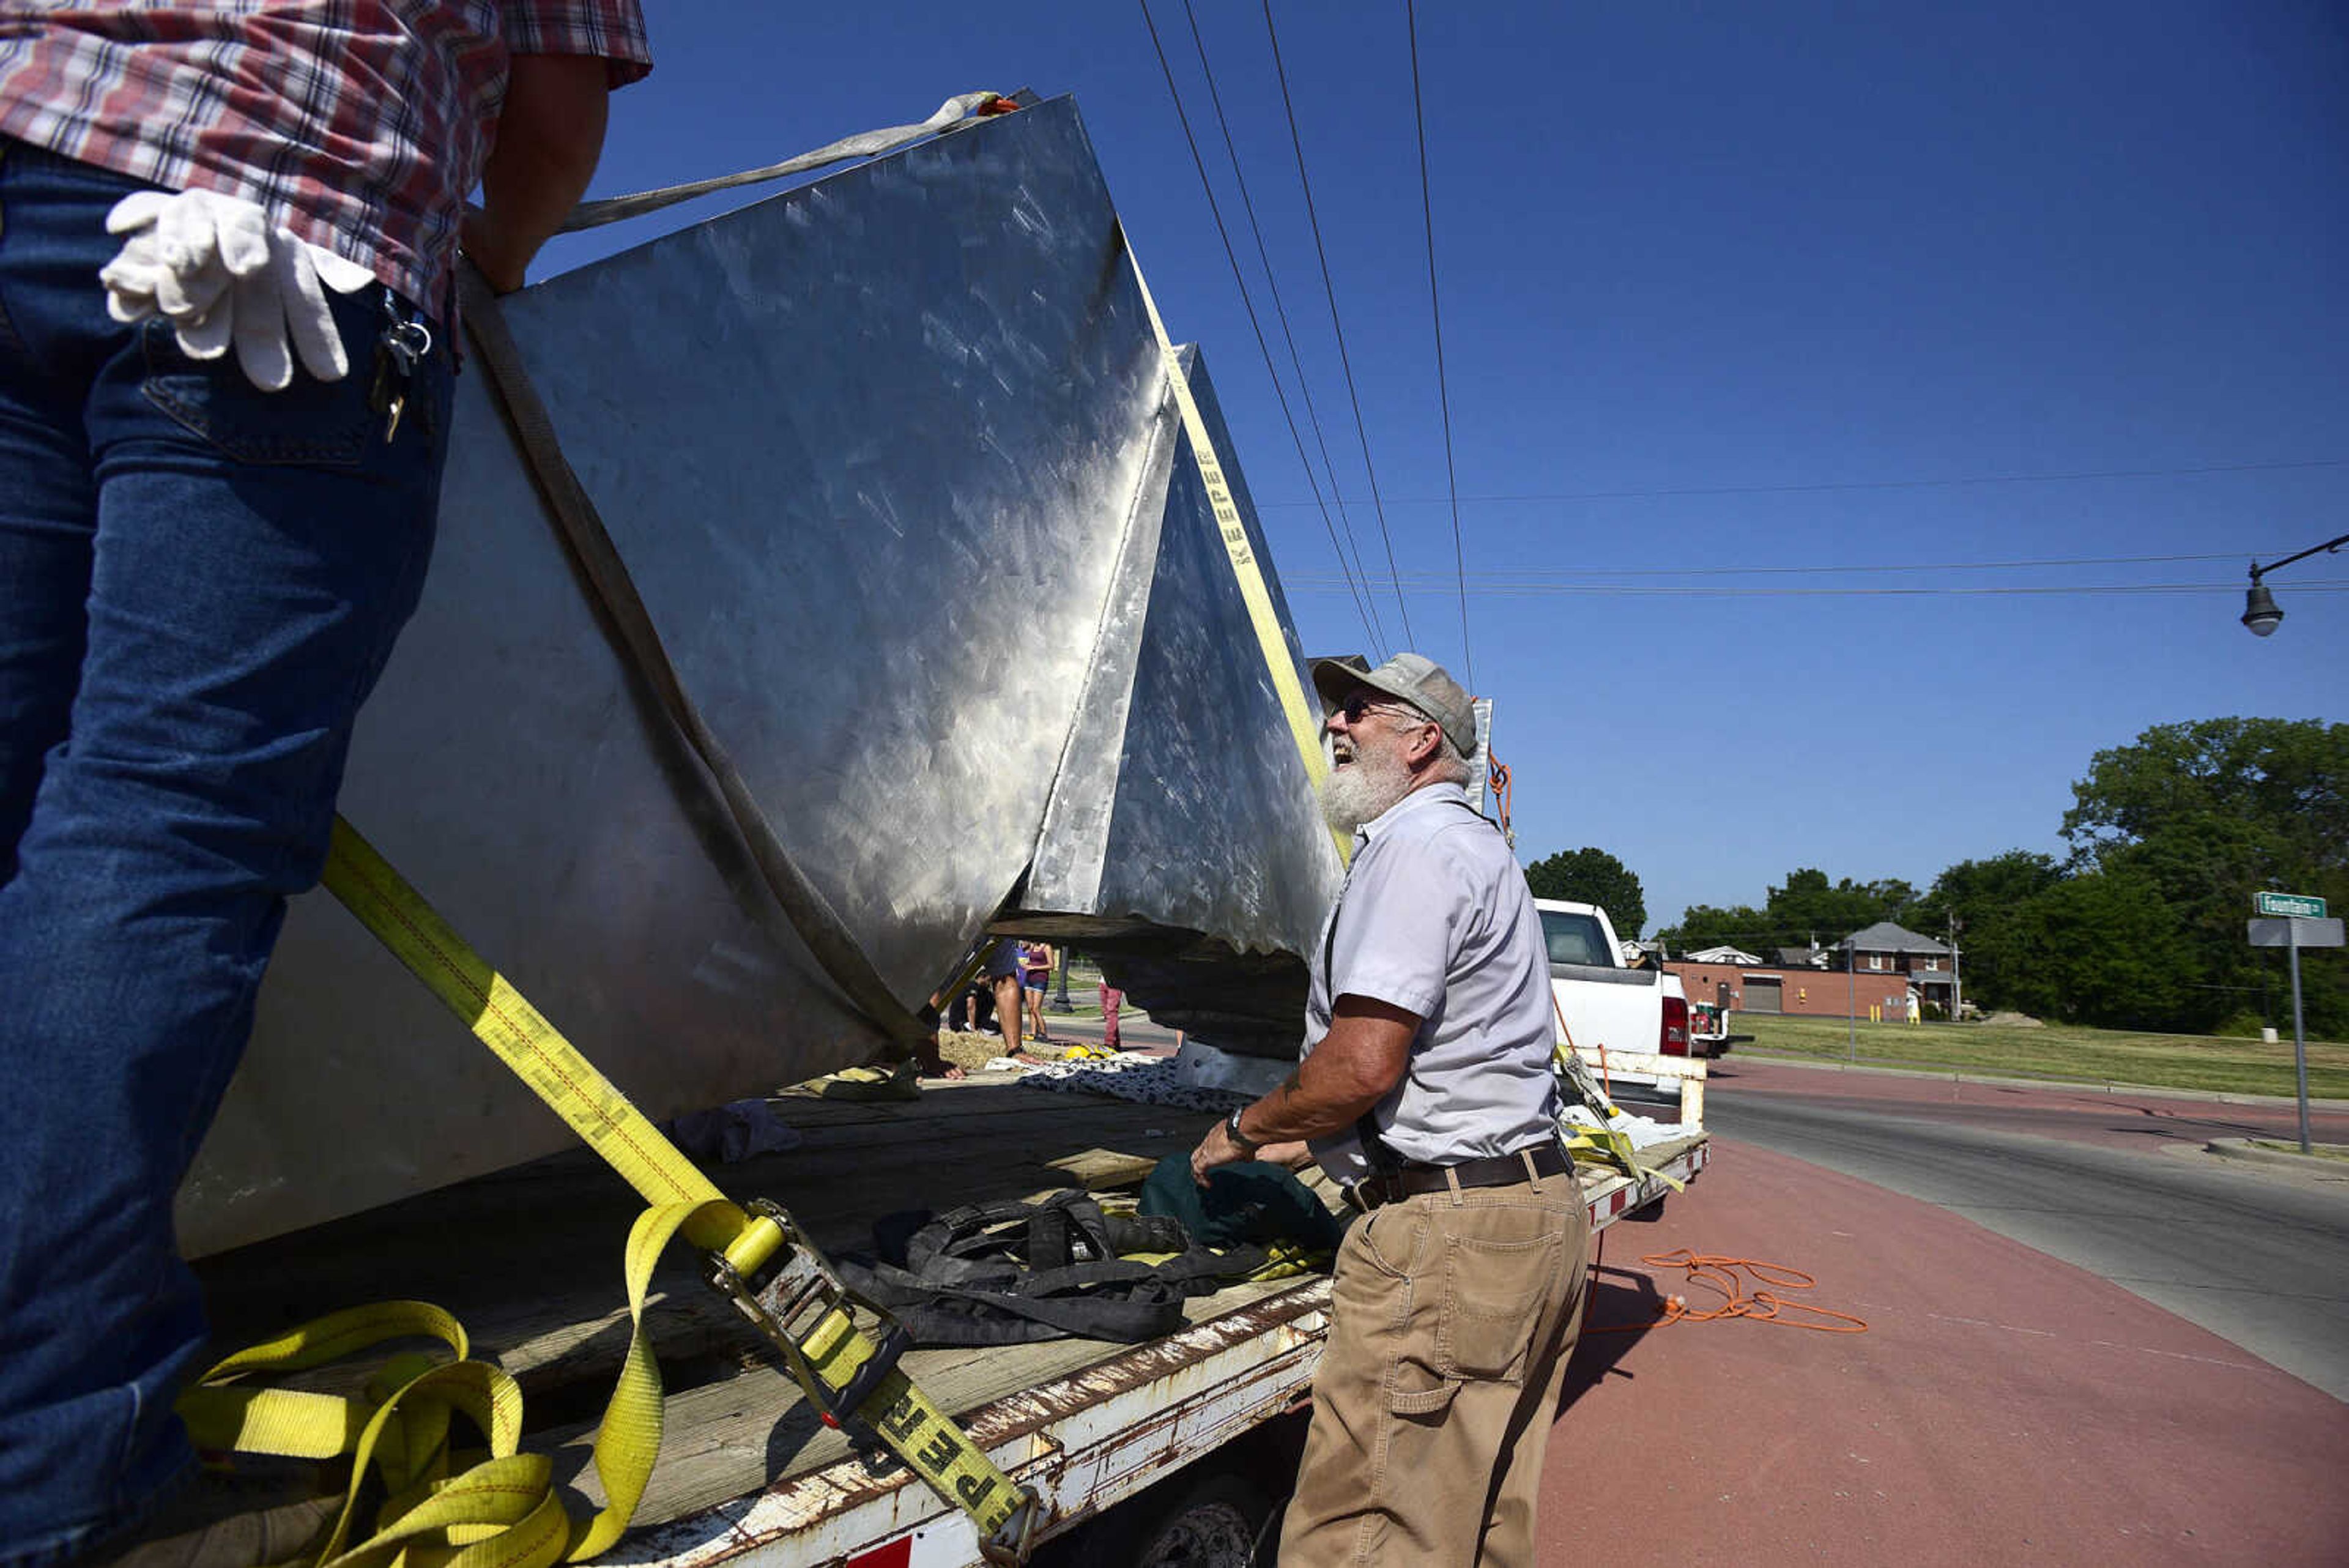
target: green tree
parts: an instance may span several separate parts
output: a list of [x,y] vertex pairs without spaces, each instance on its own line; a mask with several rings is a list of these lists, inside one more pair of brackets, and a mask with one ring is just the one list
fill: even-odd
[[1897,879],[1862,883],[1846,877],[1831,884],[1824,872],[1814,867],[1790,871],[1784,885],[1768,888],[1766,910],[1771,927],[1780,934],[1776,945],[1804,945],[1814,938],[1827,946],[1857,930],[1885,919],[1898,920],[1917,896],[1909,883]]
[[1857,930],[1881,920],[1900,919],[1918,898],[1914,887],[1898,878],[1861,883],[1847,877],[1832,881],[1818,868],[1798,868],[1789,872],[1784,883],[1768,888],[1765,908],[1691,906],[1677,924],[1660,934],[1671,950],[1682,951],[1723,944],[1733,945],[1769,961],[1775,947],[1805,947],[1814,939],[1826,946]]
[[2021,1007],[2012,989],[2012,961],[2002,929],[2026,902],[2063,879],[2063,867],[2052,855],[2017,848],[1989,858],[1963,860],[1943,870],[1928,894],[1912,906],[1902,924],[1940,940],[1956,937],[1965,995],[1987,1007]]
[[1526,873],[1535,897],[1595,904],[1606,911],[1619,938],[1634,940],[1645,928],[1647,915],[1641,881],[1618,857],[1593,846],[1570,852],[1557,852],[1530,865]]
[[[2254,892],[2262,888],[2311,892],[2334,899],[2349,897],[2349,723],[2229,717],[2152,727],[2130,744],[2096,753],[2062,825],[2076,869],[2141,877],[2170,906],[2181,933],[2182,992],[2165,1025],[2199,1031],[2246,1009],[2282,1006],[2282,955],[2248,948],[2244,929]],[[2311,1029],[2329,1034],[2349,1030],[2349,969],[2337,950],[2303,954],[2303,981]]]
[[2135,871],[2118,870],[2064,877],[2028,898],[1977,946],[1978,963],[1988,962],[1999,972],[2011,1002],[2030,1012],[2060,1021],[2117,1027],[2161,1029],[2195,1005],[2190,961],[2191,946],[2176,912],[2149,877]]
[[2077,854],[2091,860],[2167,834],[2183,821],[2221,815],[2254,827],[2279,871],[2328,864],[2338,869],[2349,855],[2349,724],[2306,721],[2231,718],[2154,726],[2129,745],[2095,753],[2087,777],[2075,784],[2075,805],[2064,816],[2063,832]]
[[1688,906],[1680,922],[1658,933],[1672,954],[1724,945],[1739,948],[1766,960],[1771,956],[1762,946],[1769,936],[1769,919],[1764,912],[1748,906],[1716,907],[1706,905]]

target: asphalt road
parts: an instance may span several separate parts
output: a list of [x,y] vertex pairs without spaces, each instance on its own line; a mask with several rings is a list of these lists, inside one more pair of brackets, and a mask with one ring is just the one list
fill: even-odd
[[[1977,1105],[1954,1104],[1946,1082],[1878,1079],[1861,1086],[1756,1063],[1731,1068],[1707,1103],[1707,1123],[1722,1138],[1760,1146],[1941,1207],[2010,1239],[2090,1272],[2181,1316],[2341,1399],[2349,1400],[2349,1190],[2240,1168],[2196,1152],[2201,1136],[2242,1135],[2245,1121],[2273,1121],[2273,1115],[2230,1106],[2136,1106],[2042,1090],[1998,1096],[1976,1087]],[[2148,1137],[2148,1115],[2165,1123]]]

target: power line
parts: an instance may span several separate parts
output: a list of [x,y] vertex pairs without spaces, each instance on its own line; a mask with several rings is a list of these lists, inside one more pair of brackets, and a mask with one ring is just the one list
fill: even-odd
[[[1338,308],[1317,213],[1311,196],[1297,119],[1273,19],[1270,0],[1264,0],[1263,10],[1309,223],[1314,239],[1328,302],[1366,469],[1366,473],[1392,576],[1399,579],[1390,533],[1371,457],[1366,431]],[[1406,643],[1414,641],[1398,580],[1394,590]]]
[[[1347,546],[1353,550],[1352,570],[1367,584],[1369,575],[1361,557],[1314,400],[1261,229],[1206,54],[1191,0],[1185,0],[1185,10],[1209,95],[1278,321],[1282,329],[1302,400],[1316,437]],[[1381,627],[1372,640],[1372,649],[1382,653],[1383,635]],[[1371,604],[1369,620],[1375,626],[1377,618],[1374,601]],[[1310,462],[1305,463],[1310,483]],[[1322,508],[1326,526],[1328,507]],[[1339,550],[1343,566],[1344,548]],[[1300,462],[1304,462],[1300,441]]]
[[[1731,576],[1873,574],[2030,569],[2066,566],[2136,565],[2234,561],[2243,558],[2239,552],[2023,559],[2004,561],[1889,564],[1769,565],[1677,568],[1621,567],[1516,568],[1485,581],[1506,584],[1596,577],[1674,577]],[[1442,582],[1437,574],[1413,574],[1404,580],[1415,584]]]
[[[2168,467],[1788,484],[1653,488],[1603,491],[1495,493],[1455,498],[1477,504],[1500,504],[1800,493],[1974,486],[2277,472],[2349,467],[2349,459],[2333,459]],[[1397,505],[1442,505],[1450,498],[1441,496],[1398,498]],[[1306,502],[1265,502],[1267,507],[1302,506]]]
[[[1143,15],[1206,198],[1240,296],[1263,356],[1279,403],[1318,503],[1319,492],[1258,320],[1182,101],[1145,0],[1140,0]],[[1373,608],[1366,585],[1355,595],[1357,607],[1374,646],[1381,640],[1376,628]],[[1325,504],[1321,514],[1342,572],[1346,573],[1350,592],[1354,591],[1352,572],[1347,566],[1344,551]]]
[[[2005,585],[1971,587],[1797,587],[1543,584],[1477,586],[1467,590],[1482,597],[1547,597],[1578,596],[1731,597],[1952,597],[2242,593],[2240,580],[2207,583],[2106,585]],[[2340,591],[2349,587],[2349,577],[2295,581],[2293,591]],[[1332,590],[1309,581],[1296,585],[1299,593]]]
[[1467,607],[1464,548],[1459,507],[1442,331],[1420,70],[1416,47],[1414,0],[1406,0],[1407,36],[1411,63],[1428,270],[1430,305],[1433,331],[1437,377],[1455,556],[1464,662],[1470,691],[1475,688]]

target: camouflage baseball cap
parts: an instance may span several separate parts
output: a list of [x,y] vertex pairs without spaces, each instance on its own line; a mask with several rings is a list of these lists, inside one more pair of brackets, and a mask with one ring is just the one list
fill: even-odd
[[1435,722],[1464,758],[1474,754],[1476,736],[1475,712],[1469,695],[1441,666],[1416,652],[1399,652],[1374,669],[1366,670],[1350,660],[1335,659],[1315,659],[1310,666],[1315,687],[1326,702],[1335,707],[1358,687],[1365,687],[1409,703]]

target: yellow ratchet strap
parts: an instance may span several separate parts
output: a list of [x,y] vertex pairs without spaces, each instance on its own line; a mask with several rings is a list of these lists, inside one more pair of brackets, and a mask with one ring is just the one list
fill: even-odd
[[[1612,1127],[1592,1128],[1575,1123],[1560,1121],[1569,1158],[1582,1158],[1582,1163],[1609,1164],[1635,1180],[1652,1176],[1677,1192],[1684,1190],[1685,1184],[1658,1168],[1640,1162],[1629,1135]],[[1554,1043],[1553,1051],[1557,1068],[1580,1093],[1588,1109],[1610,1120],[1623,1114],[1588,1077],[1588,1070],[1567,1040]]]
[[[989,1562],[1022,1562],[1036,1512],[1031,1501],[892,1364],[885,1376],[858,1378],[879,1350],[856,1326],[828,1269],[779,1208],[761,1202],[750,1212],[725,1196],[338,815],[322,880],[353,914],[649,1202],[628,1235],[625,1272],[634,1334],[593,1451],[608,1505],[591,1521],[570,1521],[555,1496],[550,1460],[520,1451],[520,1388],[498,1367],[468,1359],[465,1332],[450,1314],[425,1303],[387,1302],[325,1316],[218,1363],[182,1396],[178,1407],[198,1448],[319,1459],[353,1454],[351,1493],[325,1547],[307,1560],[336,1568],[383,1568],[413,1548],[432,1547],[435,1568],[535,1568],[593,1558],[620,1539],[639,1502],[661,1441],[664,1395],[642,1313],[655,1264],[677,1234],[712,1255],[717,1282],[772,1336],[812,1406],[835,1426],[843,1391],[857,1388],[854,1410],[927,1486],[974,1520]],[[360,1398],[248,1386],[240,1378],[316,1366],[391,1339],[438,1338],[458,1360],[396,1355]],[[357,1489],[371,1465],[388,1492],[371,1535],[350,1546]],[[460,1466],[450,1443],[450,1415],[462,1414],[488,1442],[487,1458]],[[788,1274],[799,1286],[784,1314],[760,1310],[757,1281]],[[788,1336],[781,1325],[813,1315],[812,1325]]]
[[1684,1183],[1658,1168],[1640,1161],[1629,1137],[1617,1129],[1595,1129],[1567,1122],[1563,1127],[1569,1157],[1589,1163],[1610,1165],[1635,1180],[1651,1177],[1661,1180],[1674,1192],[1684,1191]]
[[[1316,704],[1308,702],[1266,583],[1202,413],[1128,239],[1128,255],[1200,473],[1275,691],[1289,725],[1309,783],[1318,788],[1328,769],[1321,742],[1322,725]],[[1341,863],[1350,859],[1351,835],[1331,832]]]

